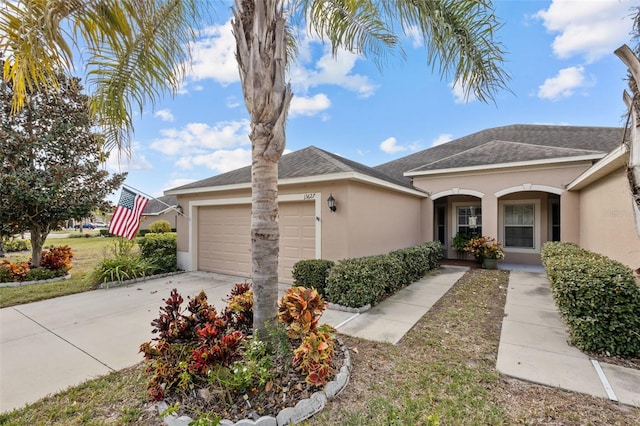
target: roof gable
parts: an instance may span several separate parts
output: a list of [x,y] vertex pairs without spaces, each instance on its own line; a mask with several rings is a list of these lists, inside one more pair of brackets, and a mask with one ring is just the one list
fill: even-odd
[[479,166],[552,159],[585,156],[600,153],[597,151],[528,144],[526,143],[502,141],[491,141],[484,144],[474,147],[414,169],[410,172],[416,172]]
[[[418,169],[487,143],[494,141],[513,142],[542,147],[550,147],[593,151],[604,155],[622,143],[623,129],[610,127],[561,126],[549,125],[512,125],[483,130],[463,137],[377,166],[374,168],[397,179],[403,179],[409,183],[411,178],[403,176],[405,172]],[[510,162],[528,161],[525,159],[519,159],[517,155],[510,155]],[[561,151],[556,151],[558,155],[566,156]],[[487,165],[499,163],[497,162],[488,162]]]
[[[355,172],[370,177],[378,179],[397,185],[412,188],[412,185],[403,179],[395,179],[378,170],[328,152],[313,146],[305,148],[282,156],[278,164],[278,179],[290,179],[311,177],[351,172]],[[172,189],[174,191],[231,185],[246,184],[251,183],[251,165]]]

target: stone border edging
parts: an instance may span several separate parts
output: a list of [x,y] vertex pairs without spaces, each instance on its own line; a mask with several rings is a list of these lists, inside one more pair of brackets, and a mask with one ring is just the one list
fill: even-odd
[[367,304],[361,307],[357,308],[349,307],[341,305],[328,302],[327,307],[328,309],[352,313],[357,313],[359,314],[367,311],[371,308],[371,304]]
[[102,283],[99,286],[100,289],[105,289],[121,287],[137,283],[146,281],[150,279],[162,278],[166,277],[185,273],[187,271],[177,271],[171,272],[158,274],[147,276],[140,278],[136,278],[128,280],[125,280],[121,282],[117,281]]
[[[293,407],[288,407],[279,412],[275,418],[272,416],[263,416],[256,420],[245,419],[235,422],[225,419],[220,421],[219,425],[230,426],[284,426],[301,422],[320,412],[325,406],[328,401],[341,393],[346,387],[349,381],[351,368],[351,361],[348,349],[340,339],[336,339],[343,351],[344,357],[344,362],[334,380],[327,383],[323,391],[318,391],[312,394],[311,397],[300,401]],[[180,416],[174,414],[166,416],[162,419],[165,425],[170,426],[187,426],[194,420],[187,416]],[[164,412],[168,407],[165,401],[161,401],[157,403],[159,413]]]
[[62,276],[44,280],[26,281],[8,282],[4,283],[0,283],[0,287],[16,287],[32,285],[38,284],[42,284],[60,281],[69,279],[71,276],[70,272]]

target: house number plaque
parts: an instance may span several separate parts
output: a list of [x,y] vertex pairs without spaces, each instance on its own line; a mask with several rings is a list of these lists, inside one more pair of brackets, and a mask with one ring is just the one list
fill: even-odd
[[308,193],[304,194],[304,200],[314,200],[316,195],[316,193]]

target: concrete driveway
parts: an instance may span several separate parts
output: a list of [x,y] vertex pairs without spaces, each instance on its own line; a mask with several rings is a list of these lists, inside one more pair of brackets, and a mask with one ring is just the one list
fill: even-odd
[[[143,359],[138,350],[140,344],[153,338],[150,322],[158,317],[160,308],[174,287],[185,299],[204,290],[211,304],[220,310],[226,305],[225,300],[235,282],[245,282],[244,278],[204,272],[190,272],[141,282],[126,286],[88,292],[0,309],[0,412],[11,410],[92,378],[135,365]],[[359,314],[330,309],[326,310],[321,321],[337,328],[342,333],[374,340],[396,343],[465,272],[467,268],[445,267],[432,273],[366,312]],[[280,297],[290,286],[281,284],[279,288]]]

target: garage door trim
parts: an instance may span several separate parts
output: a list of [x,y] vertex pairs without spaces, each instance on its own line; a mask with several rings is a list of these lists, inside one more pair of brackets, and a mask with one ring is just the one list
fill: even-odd
[[[251,197],[240,197],[238,198],[233,198],[202,200],[195,200],[188,203],[187,209],[189,213],[190,222],[189,227],[189,255],[188,253],[189,262],[188,269],[193,270],[197,269],[198,261],[198,235],[197,231],[198,221],[198,208],[208,206],[219,206],[234,205],[251,204]],[[317,192],[306,193],[282,195],[278,196],[278,203],[293,202],[297,201],[314,202],[315,212],[315,253],[317,260],[322,257],[321,249],[322,245],[321,237],[322,233],[322,193]]]

